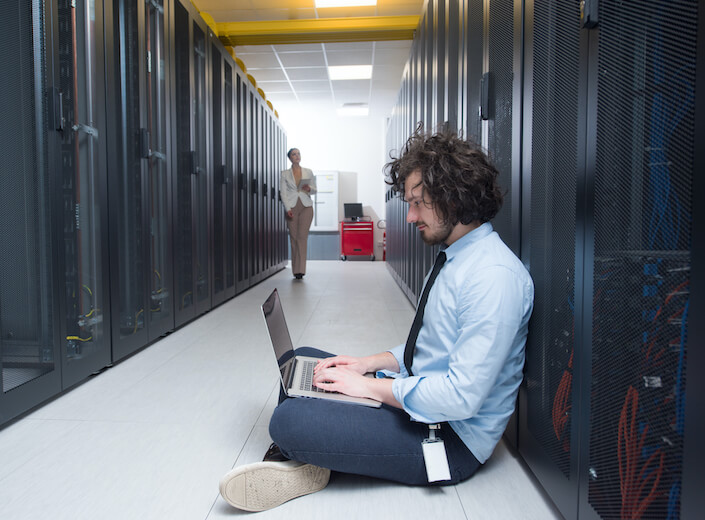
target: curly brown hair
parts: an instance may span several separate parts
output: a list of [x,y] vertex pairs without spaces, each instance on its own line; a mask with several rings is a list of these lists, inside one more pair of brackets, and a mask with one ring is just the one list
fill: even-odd
[[501,207],[503,200],[503,194],[497,182],[498,172],[478,145],[470,141],[462,139],[454,131],[442,130],[434,134],[424,133],[421,123],[412,136],[407,140],[400,157],[392,159],[385,167],[388,178],[385,182],[403,198],[405,191],[405,182],[409,175],[415,171],[420,171],[422,179],[422,191],[424,200],[431,204],[442,221],[454,225],[458,223],[469,224],[476,221],[487,222],[495,216]]

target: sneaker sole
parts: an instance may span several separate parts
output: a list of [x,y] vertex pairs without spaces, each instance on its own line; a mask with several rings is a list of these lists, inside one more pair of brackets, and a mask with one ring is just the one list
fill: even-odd
[[295,498],[321,490],[327,485],[330,475],[330,470],[308,464],[287,462],[259,462],[237,468],[226,474],[220,481],[220,494],[229,504],[239,509],[252,512],[268,510]]

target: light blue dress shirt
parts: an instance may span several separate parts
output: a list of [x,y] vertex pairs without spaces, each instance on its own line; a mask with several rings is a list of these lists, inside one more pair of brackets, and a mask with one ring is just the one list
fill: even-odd
[[393,377],[393,395],[413,419],[425,423],[447,422],[482,464],[489,458],[501,437],[514,410],[518,389],[523,378],[524,352],[529,319],[533,306],[534,289],[530,275],[522,263],[502,241],[490,223],[485,223],[445,248],[447,259],[430,291],[414,355],[412,369],[414,376],[409,377],[403,361],[404,343],[390,350],[399,363],[400,373],[385,373]]

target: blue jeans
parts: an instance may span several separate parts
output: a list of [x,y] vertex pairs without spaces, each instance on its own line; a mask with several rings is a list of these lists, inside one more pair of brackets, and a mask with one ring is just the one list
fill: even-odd
[[[427,478],[422,450],[422,440],[428,437],[429,430],[427,425],[413,421],[405,411],[384,404],[380,409],[320,399],[288,398],[282,392],[279,403],[272,416],[269,427],[270,435],[285,456],[291,459],[341,472],[369,476],[414,485],[429,485]],[[435,483],[441,485],[455,484],[470,477],[481,465],[448,424],[443,422],[439,435],[444,440],[452,480]],[[333,356],[328,353],[308,347],[298,348],[295,354],[320,358]]]

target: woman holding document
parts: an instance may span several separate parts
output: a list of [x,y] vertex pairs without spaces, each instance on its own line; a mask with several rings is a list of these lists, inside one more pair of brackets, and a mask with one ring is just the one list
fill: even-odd
[[281,172],[280,195],[286,211],[287,223],[290,236],[291,250],[292,271],[296,279],[302,279],[306,272],[306,259],[308,234],[313,218],[313,202],[310,195],[316,192],[316,179],[311,169],[300,167],[301,155],[297,148],[291,148],[287,155],[292,164],[291,168]]

